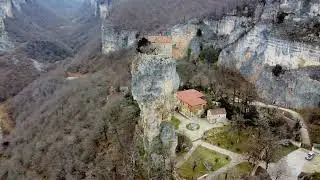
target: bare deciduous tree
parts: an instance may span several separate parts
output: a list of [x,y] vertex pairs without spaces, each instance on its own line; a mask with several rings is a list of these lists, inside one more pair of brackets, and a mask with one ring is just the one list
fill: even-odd
[[219,17],[230,10],[239,7],[241,8],[242,5],[253,6],[254,8],[254,4],[258,2],[257,0],[199,0],[195,1],[191,0],[164,0],[160,1],[156,0],[132,0],[128,1],[119,1],[114,3],[114,7],[108,20],[115,26],[121,29],[131,29],[135,30],[148,31],[158,29],[164,29],[168,26],[175,25],[179,23],[183,23],[187,20],[200,17],[212,15],[216,18]]

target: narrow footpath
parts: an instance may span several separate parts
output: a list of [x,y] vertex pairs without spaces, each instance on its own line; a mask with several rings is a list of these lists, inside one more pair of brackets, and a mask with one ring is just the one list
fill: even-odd
[[280,110],[285,111],[291,114],[295,119],[296,120],[298,120],[301,126],[300,132],[302,140],[302,143],[306,145],[311,146],[311,143],[309,135],[306,124],[302,116],[298,113],[292,110],[276,106],[272,105],[268,105],[264,103],[256,101],[255,101],[251,103],[253,104],[251,105],[257,106],[269,108],[279,109]]

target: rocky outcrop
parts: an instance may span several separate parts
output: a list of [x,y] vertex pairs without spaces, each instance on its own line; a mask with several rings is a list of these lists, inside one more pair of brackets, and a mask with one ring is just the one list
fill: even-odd
[[13,17],[13,5],[19,5],[19,2],[9,0],[5,0],[0,2],[0,51],[9,51],[13,49],[13,44],[9,39],[8,35],[5,29],[4,19],[7,17]]
[[[256,85],[259,95],[263,98],[270,102],[278,105],[297,108],[310,107],[317,107],[320,101],[320,82],[310,78],[310,71],[306,71],[302,68],[313,66],[320,66],[320,48],[319,44],[315,43],[320,37],[316,37],[312,31],[304,35],[314,37],[313,41],[308,42],[304,41],[297,42],[285,36],[280,36],[284,31],[292,28],[290,23],[286,24],[286,18],[302,17],[306,19],[312,19],[316,11],[313,10],[315,5],[310,0],[310,4],[302,4],[302,0],[292,4],[286,1],[279,3],[271,1],[267,1],[261,19],[255,24],[253,28],[236,42],[226,47],[222,52],[219,59],[219,64],[240,72],[240,74],[252,83]],[[277,64],[281,65],[286,71],[283,75],[275,76],[272,72],[272,68]],[[296,13],[291,17],[279,17],[283,13]],[[297,22],[295,29],[303,28]],[[291,36],[297,33],[293,31]],[[312,71],[319,71],[318,68]],[[308,23],[314,23],[312,20]],[[296,21],[302,21],[301,19]]]
[[3,0],[1,1],[0,2],[0,51],[9,51],[13,49],[14,47],[13,43],[10,40],[6,31],[5,25],[4,23],[4,19],[8,17],[13,18],[14,18],[14,12],[13,14],[14,9],[18,10],[19,11],[21,10],[21,6],[25,3],[26,3],[26,0]]
[[120,30],[113,28],[113,26],[109,24],[105,23],[102,23],[102,51],[104,54],[108,54],[108,53],[117,51],[121,49],[126,48],[133,45],[136,41],[137,37],[137,32],[124,30]]
[[26,3],[27,3],[27,0],[11,0],[13,6],[19,10],[21,10],[21,6]]
[[107,53],[118,51],[118,50],[132,46],[136,41],[140,34],[136,31],[121,29],[115,28],[115,24],[114,26],[110,21],[109,23],[108,17],[113,7],[112,5],[113,5],[110,0],[106,1],[94,0],[99,3],[98,9],[101,20],[102,45],[102,52],[105,54],[109,54]]
[[216,48],[223,48],[228,45],[233,43],[239,39],[239,37],[243,36],[254,24],[253,23],[253,19],[250,17],[239,16],[233,15],[226,15],[228,16],[224,16],[221,20],[213,20],[207,19],[202,22],[204,22],[202,26],[200,26],[204,33],[203,32],[204,37],[202,38],[205,46],[212,46]]
[[171,113],[173,109],[175,98],[174,94],[179,85],[179,78],[176,69],[175,61],[170,58],[153,55],[139,54],[134,61],[132,65],[132,94],[134,98],[138,103],[141,110],[141,119],[138,125],[137,138],[136,136],[140,159],[140,165],[148,179],[171,179],[172,173],[173,158],[175,154],[175,148],[177,144],[177,139],[172,125],[168,122],[171,117]]

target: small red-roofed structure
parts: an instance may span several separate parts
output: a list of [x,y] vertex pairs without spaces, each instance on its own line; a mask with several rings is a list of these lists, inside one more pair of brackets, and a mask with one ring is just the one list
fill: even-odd
[[159,36],[148,36],[148,38],[147,38],[151,43],[155,49],[154,51],[154,55],[156,55],[166,57],[172,57],[172,37],[170,36],[161,36],[157,35]]
[[204,111],[205,107],[207,103],[206,100],[203,99],[204,95],[204,94],[196,90],[192,89],[188,90],[182,91],[180,91],[177,93],[177,97],[179,101],[180,105],[180,112],[184,114],[185,115],[192,116],[197,115],[195,116],[200,116]]

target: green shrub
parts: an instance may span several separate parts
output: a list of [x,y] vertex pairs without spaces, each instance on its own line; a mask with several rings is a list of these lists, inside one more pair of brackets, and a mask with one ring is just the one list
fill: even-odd
[[172,126],[173,125],[175,129],[178,129],[181,122],[179,119],[174,116],[172,116],[171,121]]
[[188,48],[187,53],[187,58],[190,59],[191,57],[192,49]]
[[211,48],[206,48],[201,51],[199,57],[200,61],[204,62],[205,61],[209,63],[216,63],[218,61],[221,50],[222,49],[216,49],[218,48],[209,47]]

